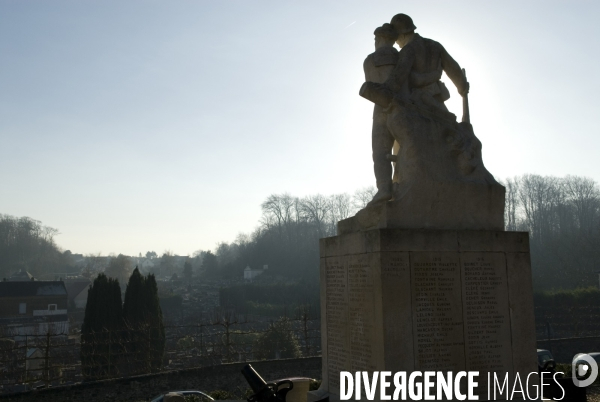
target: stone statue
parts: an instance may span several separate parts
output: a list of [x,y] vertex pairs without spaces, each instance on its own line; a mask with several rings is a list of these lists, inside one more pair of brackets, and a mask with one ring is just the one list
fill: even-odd
[[[383,112],[383,107],[375,103],[373,115],[372,138],[372,145],[374,169],[378,192],[373,199],[372,203],[392,199],[392,168],[388,157],[394,145],[394,138],[387,126],[387,114]],[[363,64],[366,82],[385,83],[398,63],[398,51],[394,48],[394,44],[398,37],[398,33],[391,24],[387,23],[375,30],[375,52],[368,55]]]
[[[359,94],[375,104],[372,134],[374,168],[378,190],[372,201],[353,217],[339,221],[337,236],[320,239],[320,270],[322,358],[322,381],[319,389],[306,395],[309,402],[361,399],[353,390],[352,373],[405,372],[407,376],[419,372],[455,373],[479,369],[479,387],[474,391],[478,399],[487,401],[490,373],[507,373],[509,385],[535,371],[535,329],[528,233],[504,231],[504,189],[484,167],[480,143],[469,120],[467,96],[469,88],[465,73],[440,43],[419,36],[410,17],[399,14],[375,31],[376,50],[363,62],[366,79]],[[463,98],[463,117],[461,122],[444,106],[451,93],[440,80],[444,71]],[[402,48],[399,53],[393,49],[393,40]],[[442,399],[458,400],[457,394]],[[393,175],[390,160],[396,161]],[[357,379],[353,384],[365,390]]]
[[[373,161],[378,191],[371,202],[354,217],[341,221],[338,225],[338,234],[354,231],[388,227],[417,228],[503,230],[504,200],[504,189],[484,167],[481,152],[481,143],[474,134],[465,108],[462,122],[456,122],[456,116],[448,111],[444,103],[450,96],[448,89],[440,79],[444,71],[457,88],[460,95],[466,98],[470,88],[465,73],[440,43],[422,37],[415,32],[416,27],[410,17],[399,13],[391,21],[375,31],[377,50],[365,60],[364,67],[367,80],[360,89],[360,95],[375,103],[373,130]],[[392,50],[391,39],[394,35],[401,50],[397,54]],[[394,139],[399,146],[396,156],[390,153]],[[398,60],[392,70],[389,64],[395,56]],[[389,159],[396,162],[394,177]]]

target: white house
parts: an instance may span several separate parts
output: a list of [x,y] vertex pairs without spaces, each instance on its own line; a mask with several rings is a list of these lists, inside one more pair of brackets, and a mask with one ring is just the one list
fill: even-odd
[[251,281],[254,278],[260,275],[265,271],[263,270],[251,269],[248,265],[244,270],[244,279],[247,280]]

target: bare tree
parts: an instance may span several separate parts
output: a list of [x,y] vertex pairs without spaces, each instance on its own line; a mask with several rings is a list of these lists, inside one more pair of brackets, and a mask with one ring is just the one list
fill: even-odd
[[518,194],[519,190],[518,181],[517,177],[512,179],[508,178],[506,182],[502,182],[506,189],[505,202],[505,229],[508,231],[517,231],[517,211],[519,203]]
[[286,242],[286,247],[289,247],[294,240],[294,231],[293,226],[298,219],[296,205],[297,207],[297,198],[293,197],[287,193],[278,195],[274,194],[269,196],[266,201],[261,204],[263,215],[262,223],[267,228],[275,227],[279,235],[285,238]]
[[122,285],[126,283],[128,279],[134,268],[130,257],[124,255],[120,253],[118,256],[111,259],[109,263],[104,272],[108,276],[119,280]]
[[528,227],[534,238],[538,242],[543,243],[546,238],[556,227],[557,220],[555,214],[557,207],[564,199],[559,180],[554,177],[535,175],[524,175],[519,181],[519,196],[520,200]]
[[103,263],[103,258],[100,253],[91,253],[85,256],[85,264],[82,270],[82,276],[86,278],[91,279],[95,277],[98,273],[102,271],[105,267]]
[[20,269],[26,269],[36,276],[57,272],[67,264],[66,257],[57,246],[54,241],[54,236],[58,235],[58,230],[44,226],[39,221],[26,217],[16,217],[0,214],[0,272],[3,276],[7,276]]
[[233,357],[235,354],[234,344],[232,335],[233,329],[241,321],[235,311],[231,309],[215,307],[210,317],[212,325],[217,325],[223,327],[223,334],[218,346],[222,349],[221,354],[223,362],[229,362],[233,361]]
[[260,204],[264,214],[271,215],[279,228],[283,228],[286,224],[292,220],[294,201],[293,197],[286,193],[279,195],[274,194],[269,196],[266,201]]
[[588,178],[569,176],[563,178],[535,175],[525,175],[506,181],[506,230],[524,230],[530,232],[532,267],[535,287],[539,289],[586,287],[596,283],[600,257],[600,193],[597,182]]
[[594,180],[588,178],[575,176],[567,176],[563,182],[565,192],[574,207],[576,223],[581,230],[587,233],[592,231],[595,223],[597,223],[600,210],[600,191],[597,184]]
[[315,195],[309,196],[301,199],[301,209],[302,213],[306,218],[308,220],[316,226],[320,238],[327,234],[326,224],[331,213],[331,205],[327,198],[319,193]]
[[235,261],[238,256],[238,246],[234,241],[230,244],[225,242],[221,242],[217,245],[215,254],[217,257],[218,262],[221,266],[232,263]]
[[356,190],[352,197],[353,204],[355,209],[358,210],[366,207],[369,201],[370,202],[377,191],[374,186],[369,186]]
[[175,257],[174,253],[170,250],[165,250],[162,256],[161,256],[159,265],[160,269],[160,276],[171,276],[176,270],[176,264]]
[[347,218],[351,215],[354,210],[352,199],[350,195],[346,193],[341,193],[329,196],[330,208],[331,211],[330,216],[330,224],[331,228],[330,231],[332,234],[336,233],[337,223],[339,221]]

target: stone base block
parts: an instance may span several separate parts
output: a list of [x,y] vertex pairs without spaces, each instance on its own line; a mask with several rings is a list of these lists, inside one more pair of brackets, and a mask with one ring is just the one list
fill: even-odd
[[[486,231],[376,229],[345,234],[320,240],[323,384],[320,389],[309,394],[309,401],[329,396],[331,401],[339,399],[340,371],[454,371],[480,371],[481,392],[487,391],[487,372],[513,376],[518,372],[525,379],[530,372],[537,371],[537,364],[528,233],[521,232]],[[479,399],[486,400],[483,392]]]
[[416,184],[397,192],[394,200],[367,207],[360,211],[353,217],[338,222],[338,235],[364,230],[380,228],[472,230],[504,230],[505,188],[499,184],[494,185],[471,182],[426,182]]

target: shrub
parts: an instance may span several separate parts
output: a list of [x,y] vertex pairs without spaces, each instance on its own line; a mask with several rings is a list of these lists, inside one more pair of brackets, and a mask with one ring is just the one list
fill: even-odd
[[258,338],[253,349],[255,358],[259,360],[276,359],[279,352],[279,358],[297,358],[301,356],[300,347],[293,330],[289,319],[285,317],[281,317],[278,321],[271,323],[267,331],[261,334]]

